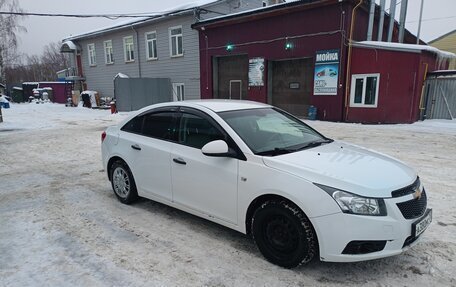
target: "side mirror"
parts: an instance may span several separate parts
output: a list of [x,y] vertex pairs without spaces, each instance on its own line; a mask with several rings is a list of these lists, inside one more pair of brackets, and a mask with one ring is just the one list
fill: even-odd
[[231,157],[236,156],[236,153],[230,149],[225,141],[221,140],[216,140],[208,143],[202,147],[202,153],[207,156],[218,157]]

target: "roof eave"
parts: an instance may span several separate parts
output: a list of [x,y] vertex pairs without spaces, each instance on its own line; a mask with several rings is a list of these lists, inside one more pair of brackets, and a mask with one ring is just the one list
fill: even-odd
[[348,2],[353,0],[321,0],[323,1],[310,0],[307,2],[304,0],[296,1],[288,2],[264,7],[260,9],[253,9],[231,14],[224,16],[211,18],[206,20],[195,23],[191,26],[194,29],[199,30],[204,27],[205,28],[212,28],[225,25],[226,24],[239,23],[251,20],[252,18],[254,19],[265,18],[273,15],[280,14],[284,14],[297,11],[310,9],[312,8],[330,5],[337,3],[344,2]]

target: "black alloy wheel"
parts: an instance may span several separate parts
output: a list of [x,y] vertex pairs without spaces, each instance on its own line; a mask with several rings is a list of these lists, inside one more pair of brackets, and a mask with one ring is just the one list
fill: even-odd
[[263,203],[255,212],[252,221],[252,233],[254,240],[263,256],[268,260],[273,263],[286,268],[292,268],[311,261],[317,253],[317,242],[315,233],[309,220],[301,210],[296,205],[284,200],[273,200]]

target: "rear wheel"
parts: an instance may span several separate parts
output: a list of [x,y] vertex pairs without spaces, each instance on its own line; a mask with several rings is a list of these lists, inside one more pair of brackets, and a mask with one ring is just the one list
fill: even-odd
[[133,202],[138,198],[137,191],[134,179],[132,174],[129,168],[125,162],[119,160],[114,162],[111,168],[111,178],[112,188],[118,200],[125,204],[129,204]]
[[292,268],[311,261],[317,253],[317,242],[315,233],[308,218],[305,215],[296,205],[284,200],[271,200],[262,204],[255,212],[252,219],[252,232],[254,240],[263,256],[269,261],[280,266],[287,268]]

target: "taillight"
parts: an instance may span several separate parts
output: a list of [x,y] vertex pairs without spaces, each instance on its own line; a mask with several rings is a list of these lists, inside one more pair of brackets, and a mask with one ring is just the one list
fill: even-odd
[[105,131],[103,131],[103,133],[101,135],[101,141],[103,142],[105,140],[106,136],[107,135]]

